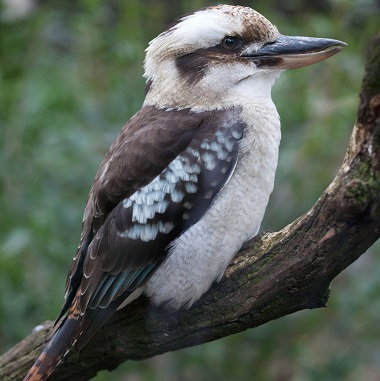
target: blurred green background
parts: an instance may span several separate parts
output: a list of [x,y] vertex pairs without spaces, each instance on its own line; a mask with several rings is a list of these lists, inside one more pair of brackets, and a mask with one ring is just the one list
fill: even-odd
[[[97,168],[109,146],[129,117],[140,108],[144,94],[142,64],[147,43],[165,28],[166,24],[179,15],[216,2],[196,0],[184,1],[91,0],[61,1],[4,0],[1,4],[0,33],[0,294],[0,352],[4,352],[30,333],[34,326],[47,319],[54,320],[62,304],[65,278],[79,239],[83,208]],[[380,245],[378,244],[333,282],[328,308],[301,312],[222,340],[139,362],[128,362],[112,373],[101,372],[95,380],[129,380],[254,380],[259,381],[378,380],[380,372]],[[283,136],[276,185],[263,225],[264,230],[280,229],[308,210],[333,178],[342,161],[355,118],[366,53],[372,36],[378,32],[380,25],[380,4],[374,0],[287,0],[239,1],[260,11],[275,24],[283,34],[328,37],[344,40],[350,45],[339,54],[315,66],[284,73],[274,86],[273,97],[281,116]]]

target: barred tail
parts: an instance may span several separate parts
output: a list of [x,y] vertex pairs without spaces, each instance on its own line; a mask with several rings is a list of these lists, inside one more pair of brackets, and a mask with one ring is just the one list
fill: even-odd
[[45,348],[23,380],[24,381],[46,381],[50,375],[74,343],[78,334],[82,320],[81,318],[75,319],[66,318],[54,334]]

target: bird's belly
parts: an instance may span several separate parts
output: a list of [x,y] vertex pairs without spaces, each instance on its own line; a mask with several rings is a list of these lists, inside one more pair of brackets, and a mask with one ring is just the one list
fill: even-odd
[[145,293],[149,296],[154,304],[161,305],[174,310],[184,307],[189,307],[207,291],[215,280],[220,279],[229,263],[245,241],[257,234],[273,187],[278,155],[278,143],[271,145],[269,150],[262,151],[262,147],[258,147],[259,152],[248,151],[243,153],[239,159],[235,172],[228,183],[218,195],[210,208],[201,219],[170,244],[168,256],[146,285]]
[[258,233],[273,186],[278,159],[278,152],[281,135],[279,118],[273,102],[269,99],[239,99],[241,107],[240,120],[246,127],[243,137],[239,144],[238,160],[234,171],[229,181],[214,199],[210,207],[201,219],[171,243],[167,257],[146,285],[145,293],[149,296],[154,304],[163,305],[171,309],[178,309],[182,307],[189,307],[203,295],[210,287],[214,281],[220,279],[229,263],[244,243]]

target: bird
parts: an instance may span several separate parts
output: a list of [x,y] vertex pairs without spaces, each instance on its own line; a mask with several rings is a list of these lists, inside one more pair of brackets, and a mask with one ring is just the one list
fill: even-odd
[[80,242],[68,274],[65,291],[65,301],[56,321],[56,329],[49,342],[24,379],[28,381],[45,381],[70,349],[81,350],[95,333],[118,310],[123,308],[144,293],[152,304],[172,311],[189,308],[216,282],[222,278],[226,268],[243,244],[258,233],[274,183],[281,133],[279,116],[271,97],[271,88],[282,71],[311,65],[332,56],[346,46],[344,42],[332,39],[281,35],[275,26],[257,11],[243,6],[219,5],[204,8],[178,18],[148,44],[144,64],[144,76],[146,80],[146,94],[142,107],[124,126],[101,163],[90,191],[84,212]]

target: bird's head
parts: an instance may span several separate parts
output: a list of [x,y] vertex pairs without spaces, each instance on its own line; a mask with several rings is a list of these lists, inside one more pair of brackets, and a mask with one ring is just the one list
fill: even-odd
[[258,98],[270,98],[270,91],[274,81],[282,70],[307,66],[325,59],[341,50],[346,44],[340,41],[322,38],[290,37],[281,35],[275,26],[259,13],[250,8],[238,6],[221,5],[206,8],[178,19],[156,38],[151,41],[147,49],[144,67],[147,86],[145,105],[184,108],[189,107],[200,110],[222,108],[235,102],[239,97]]

